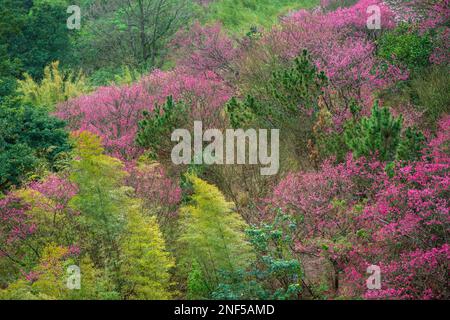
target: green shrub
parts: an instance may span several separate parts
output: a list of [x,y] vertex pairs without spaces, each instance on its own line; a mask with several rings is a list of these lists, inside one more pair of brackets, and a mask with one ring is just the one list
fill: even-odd
[[450,85],[449,76],[450,68],[442,66],[434,66],[416,77],[410,82],[411,90],[411,97],[415,105],[416,105],[425,113],[425,117],[431,125],[434,125],[441,116],[442,115],[450,112]]
[[298,258],[293,253],[292,248],[294,244],[295,232],[297,225],[295,219],[277,209],[276,215],[271,222],[254,225],[247,229],[247,236],[257,254],[257,259],[248,270],[235,270],[234,272],[222,273],[222,281],[211,296],[216,299],[257,299],[280,300],[296,299],[304,293],[305,289],[302,282],[304,275],[302,265]]
[[411,70],[416,70],[429,65],[429,58],[433,48],[432,41],[428,34],[423,35],[419,35],[418,31],[414,29],[407,24],[402,24],[392,31],[385,33],[380,39],[378,43],[378,55],[391,63],[402,64],[406,66]]

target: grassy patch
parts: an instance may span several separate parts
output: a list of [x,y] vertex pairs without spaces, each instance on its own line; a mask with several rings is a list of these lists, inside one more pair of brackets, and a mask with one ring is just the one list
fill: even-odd
[[211,3],[206,9],[207,11],[204,22],[209,22],[220,21],[228,31],[235,33],[243,34],[249,31],[253,27],[263,27],[268,28],[277,22],[278,17],[290,11],[303,8],[308,9],[319,5],[320,0],[222,0]]

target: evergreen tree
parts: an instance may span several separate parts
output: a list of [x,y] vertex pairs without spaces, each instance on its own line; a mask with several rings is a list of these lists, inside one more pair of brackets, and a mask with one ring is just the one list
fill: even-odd
[[227,110],[231,120],[233,127],[240,127],[246,124],[250,121],[257,121],[267,125],[274,126],[278,128],[289,128],[298,130],[298,122],[305,117],[304,111],[309,110],[318,111],[318,104],[319,96],[323,93],[322,88],[328,84],[328,80],[323,71],[319,71],[312,61],[308,52],[305,49],[300,56],[295,59],[292,66],[279,70],[273,72],[271,79],[268,83],[264,85],[262,92],[258,92],[256,96],[250,94],[242,102],[233,97],[227,105]]
[[34,78],[41,78],[44,67],[53,61],[61,60],[68,63],[72,56],[71,43],[71,34],[67,28],[66,21],[68,17],[66,11],[69,4],[67,0],[39,0],[35,1],[27,0],[3,0],[0,9],[0,55],[3,46],[9,61],[17,67],[8,74],[15,76],[23,72],[27,72]]
[[9,42],[9,50],[12,57],[20,59],[23,63],[24,71],[28,73],[34,78],[42,78],[44,67],[54,61],[58,61],[69,62],[72,55],[70,33],[67,28],[66,21],[68,17],[66,11],[69,4],[67,0],[40,0],[38,1],[32,1],[32,7],[28,9],[23,27],[19,33],[10,34]]
[[414,128],[407,128],[404,133],[404,136],[399,145],[397,152],[397,159],[402,160],[418,160],[422,154],[422,150],[425,146],[425,138],[422,132],[419,131]]
[[394,118],[387,107],[379,109],[378,103],[375,103],[370,117],[362,117],[359,122],[348,122],[344,133],[346,145],[353,151],[354,156],[359,157],[363,156],[367,157],[375,155],[382,161],[405,160],[414,160],[420,158],[422,149],[425,145],[425,138],[421,132],[413,128],[407,128],[402,133],[402,117]]
[[13,185],[17,186],[40,164],[46,165],[49,169],[53,169],[53,166],[61,154],[69,151],[71,147],[68,141],[68,133],[64,130],[65,122],[47,114],[45,111],[37,109],[27,104],[23,105],[19,104],[16,100],[11,100],[0,105],[0,191],[8,188]]
[[[302,54],[294,60],[294,65],[290,68],[285,69],[274,72],[272,79],[268,84],[266,89],[268,93],[276,103],[272,111],[274,115],[279,117],[287,122],[292,117],[298,117],[300,113],[306,111],[299,108],[312,109],[316,112],[318,111],[318,99],[322,93],[322,88],[328,84],[328,80],[324,72],[319,70],[312,61],[308,52],[304,49]],[[279,111],[283,114],[276,115]]]
[[143,114],[144,118],[138,124],[139,129],[136,138],[136,142],[140,147],[148,148],[153,156],[159,156],[160,160],[163,160],[170,157],[171,150],[173,145],[170,139],[171,133],[177,128],[182,128],[186,122],[187,106],[182,102],[178,102],[173,100],[172,96],[169,96],[163,105],[156,104],[154,109],[152,112],[144,111]]
[[364,117],[354,126],[348,126],[345,132],[345,140],[347,145],[353,152],[354,156],[359,157],[363,156],[367,157],[377,154],[378,158],[383,161],[391,161],[395,159],[397,150],[401,139],[402,117],[394,118],[386,107],[381,109],[379,108],[378,103],[375,103],[370,117]]

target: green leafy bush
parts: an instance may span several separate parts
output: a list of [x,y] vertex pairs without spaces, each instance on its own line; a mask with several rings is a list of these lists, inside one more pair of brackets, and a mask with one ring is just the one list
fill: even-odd
[[302,267],[300,261],[294,255],[291,248],[294,246],[294,233],[298,225],[292,217],[278,210],[274,219],[270,222],[253,225],[247,229],[247,236],[254,248],[257,258],[255,263],[247,270],[240,269],[233,272],[222,273],[222,281],[213,294],[214,299],[275,299],[280,300],[295,299],[302,295],[306,289],[302,281],[303,275]]
[[383,58],[392,63],[402,64],[406,66],[411,70],[416,70],[429,65],[429,58],[433,48],[432,41],[429,34],[419,35],[418,31],[406,24],[402,24],[395,29],[384,34],[380,39],[378,43],[378,55]]

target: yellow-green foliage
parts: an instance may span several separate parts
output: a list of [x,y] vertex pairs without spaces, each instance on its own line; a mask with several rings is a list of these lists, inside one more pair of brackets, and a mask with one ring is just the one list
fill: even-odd
[[81,132],[75,136],[77,142],[76,159],[72,165],[73,171],[71,178],[79,186],[79,192],[69,203],[81,213],[79,222],[86,227],[88,231],[85,235],[83,242],[96,263],[105,266],[118,274],[122,297],[126,299],[167,299],[171,297],[169,290],[170,282],[169,270],[175,263],[166,251],[163,238],[155,219],[143,215],[140,210],[144,206],[138,201],[130,197],[131,189],[123,186],[123,179],[126,174],[120,161],[104,154],[100,138],[88,132]]
[[[79,264],[69,257],[69,253],[68,248],[50,244],[44,248],[39,264],[32,270],[34,280],[27,280],[22,278],[12,283],[5,289],[0,291],[0,299],[19,299],[30,300],[37,299],[41,300],[70,299],[95,299],[100,297],[101,273],[95,269],[92,263],[88,257],[82,258]],[[71,265],[77,265],[80,269],[80,289],[69,289],[67,282],[69,275],[66,268]]]
[[126,173],[120,160],[103,154],[103,149],[100,138],[89,132],[85,131],[74,135],[76,141],[75,158],[71,165],[72,169],[70,180],[78,185],[78,192],[70,201],[70,206],[81,213],[78,220],[86,233],[82,239],[84,246],[96,264],[103,264],[116,265],[117,255],[118,237],[123,228],[123,207],[127,199],[127,188],[123,186],[123,179]]
[[64,257],[68,252],[67,248],[60,247],[51,245],[45,248],[43,252],[41,262],[37,267],[35,271],[39,274],[38,279],[31,285],[32,291],[41,296],[52,298],[61,298],[67,295],[66,292],[68,289],[63,279],[64,273]]
[[21,97],[22,102],[45,108],[51,111],[53,111],[58,103],[66,101],[71,98],[75,97],[87,92],[89,89],[86,83],[85,78],[82,73],[74,74],[71,72],[65,74],[59,70],[59,62],[57,61],[52,63],[44,69],[44,78],[38,83],[28,74],[24,74],[24,80],[18,80],[18,88],[17,90]]
[[200,266],[205,285],[212,291],[218,283],[220,270],[231,272],[247,268],[253,259],[253,253],[250,246],[245,237],[245,230],[247,226],[239,214],[233,211],[234,204],[227,201],[217,187],[208,183],[193,175],[188,175],[187,179],[192,183],[194,193],[192,197],[192,203],[181,208],[181,235],[179,240],[182,247],[180,251],[181,259],[189,270],[194,261]]
[[169,290],[170,284],[170,276],[169,271],[174,265],[174,260],[166,250],[164,240],[155,217],[144,216],[140,211],[141,206],[138,201],[130,201],[127,210],[127,225],[121,243],[122,253],[120,275],[122,283],[122,294],[125,299],[152,299],[163,300],[172,298]]
[[39,192],[29,188],[17,190],[16,195],[26,203],[30,205],[30,209],[27,213],[34,224],[39,226],[40,240],[49,239],[56,241],[62,240],[62,238],[67,239],[67,224],[69,223],[68,218],[64,211],[58,208],[58,204],[53,200],[49,199]]
[[133,83],[138,81],[142,76],[136,69],[133,69],[127,66],[121,68],[121,73],[117,74],[114,75],[114,81],[110,84],[115,85],[113,84],[120,85],[129,85]]
[[[58,204],[54,201],[48,198],[39,192],[30,188],[17,190],[14,194],[30,206],[30,209],[26,212],[29,217],[31,223],[38,226],[35,236],[28,239],[26,245],[24,244],[22,249],[27,255],[23,254],[23,258],[27,257],[28,263],[37,262],[38,257],[36,253],[44,249],[47,244],[52,242],[63,243],[72,240],[76,237],[76,231],[68,227],[70,224],[70,216],[63,210],[57,208]],[[30,250],[31,247],[35,250]]]
[[[29,279],[16,273],[8,288],[0,291],[0,299],[169,299],[173,296],[170,291],[171,281],[170,269],[174,267],[174,260],[166,249],[164,240],[155,217],[146,216],[142,211],[143,206],[140,201],[132,197],[133,189],[123,186],[123,179],[126,174],[120,161],[104,154],[100,138],[89,132],[74,133],[76,146],[74,159],[71,164],[72,173],[69,179],[78,185],[78,192],[69,202],[70,210],[75,210],[78,214],[67,220],[62,211],[55,210],[53,201],[36,191],[28,189],[18,191],[17,195],[24,199],[32,208],[28,213],[35,224],[39,226],[39,241],[29,242],[40,252],[40,257],[33,262]],[[71,265],[79,266],[81,273],[81,288],[70,290],[67,286],[68,273],[66,268]],[[76,243],[83,251],[80,257],[71,255],[67,246],[58,245],[63,242]],[[74,230],[79,233],[75,237]]]

